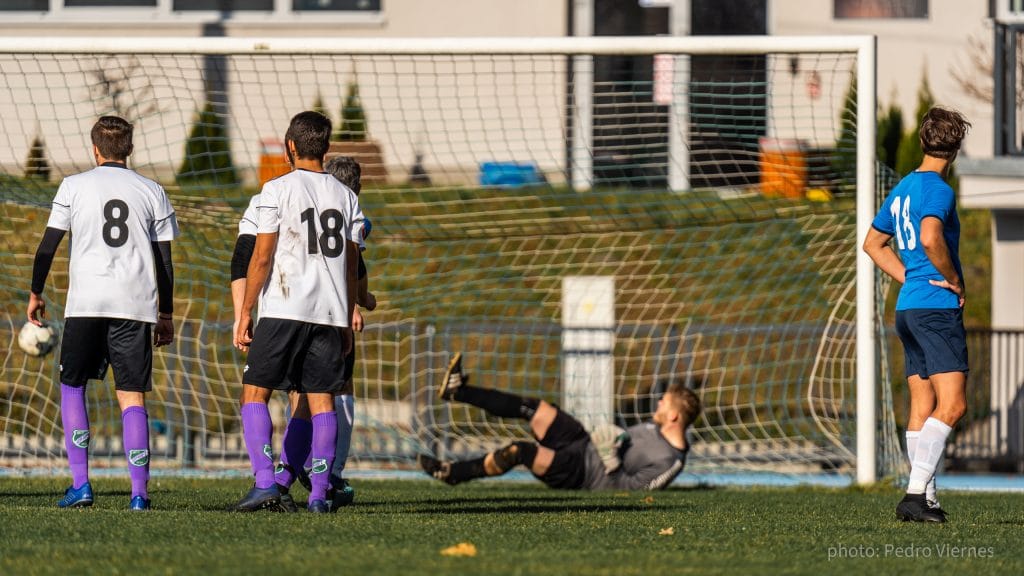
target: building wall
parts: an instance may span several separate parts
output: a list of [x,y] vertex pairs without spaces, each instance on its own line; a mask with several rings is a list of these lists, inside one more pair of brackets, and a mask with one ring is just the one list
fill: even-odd
[[[228,59],[226,90],[231,112],[232,153],[246,181],[254,182],[262,139],[281,137],[291,114],[310,107],[318,95],[336,123],[350,82],[358,81],[370,136],[382,145],[385,163],[395,179],[404,179],[417,151],[422,151],[427,169],[440,181],[466,182],[475,178],[477,165],[484,161],[534,160],[555,177],[564,162],[565,58],[524,59],[450,58],[440,59],[336,56],[264,62]],[[430,0],[384,0],[381,13],[260,14],[243,12],[221,21],[215,14],[167,13],[155,19],[152,11],[119,9],[62,11],[46,14],[0,12],[0,36],[78,36],[135,37],[216,35],[263,37],[373,37],[564,36],[568,27],[565,3],[546,0]],[[26,157],[29,144],[37,133],[45,139],[49,155],[62,174],[89,166],[88,131],[95,116],[105,112],[102,100],[89,90],[100,62],[116,70],[130,66],[127,55],[114,60],[21,59],[0,61],[0,71],[11,81],[0,84],[0,166],[15,173]],[[156,86],[147,97],[157,101],[156,110],[138,120],[136,165],[165,180],[180,162],[184,143],[195,111],[203,106],[202,59],[171,59],[140,56],[141,65]]]
[[991,72],[977,69],[969,57],[972,39],[986,46],[990,59],[993,33],[988,18],[988,0],[928,0],[928,19],[834,19],[832,0],[776,0],[770,4],[769,33],[773,35],[811,35],[872,34],[878,37],[878,57],[877,90],[880,104],[884,106],[896,101],[904,113],[905,129],[910,129],[917,104],[917,94],[923,75],[927,76],[936,103],[951,106],[963,112],[974,125],[964,144],[964,154],[974,157],[991,157],[993,148],[992,104],[971,98],[955,80],[954,71],[975,79],[980,86],[992,86]]

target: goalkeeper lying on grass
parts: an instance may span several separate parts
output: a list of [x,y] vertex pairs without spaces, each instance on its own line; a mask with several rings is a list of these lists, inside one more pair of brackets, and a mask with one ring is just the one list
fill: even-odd
[[435,478],[452,485],[478,478],[503,474],[518,464],[523,464],[539,479],[552,488],[597,490],[602,489],[651,490],[665,488],[682,471],[689,448],[684,433],[700,414],[701,404],[694,392],[680,384],[670,386],[658,403],[652,422],[635,425],[626,430],[610,425],[600,427],[589,434],[575,418],[543,400],[521,397],[503,392],[468,386],[461,368],[461,354],[457,353],[451,361],[440,391],[441,398],[471,404],[499,417],[526,419],[537,442],[518,441],[478,459],[449,463],[422,454],[419,458],[421,467]]

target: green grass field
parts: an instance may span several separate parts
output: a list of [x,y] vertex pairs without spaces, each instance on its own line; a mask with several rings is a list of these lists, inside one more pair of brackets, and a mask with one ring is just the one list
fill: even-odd
[[[142,515],[127,512],[128,480],[96,478],[97,503],[93,509],[61,511],[54,507],[67,479],[0,478],[0,574],[170,573],[245,574],[638,574],[888,574],[936,574],[935,570],[952,568],[955,573],[1024,574],[1024,494],[947,493],[941,498],[952,519],[946,526],[898,523],[892,511],[900,495],[893,489],[676,489],[655,493],[577,493],[552,491],[537,483],[484,482],[452,488],[432,481],[357,480],[357,504],[335,515],[236,514],[220,511],[244,494],[249,481],[154,477],[150,487],[155,509]],[[440,551],[464,542],[475,545],[476,556],[446,556]]]

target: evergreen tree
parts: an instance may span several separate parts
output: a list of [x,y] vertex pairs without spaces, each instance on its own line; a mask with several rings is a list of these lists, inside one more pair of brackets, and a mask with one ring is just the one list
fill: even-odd
[[903,135],[903,117],[901,109],[893,102],[879,117],[877,130],[878,148],[877,154],[879,160],[892,169],[896,169],[898,149]]
[[317,94],[313,103],[311,110],[320,113],[329,119],[331,118],[329,112],[324,105],[322,97],[318,89]]
[[840,114],[840,132],[835,147],[835,153],[832,160],[832,167],[838,180],[838,188],[840,192],[852,192],[855,186],[856,179],[857,159],[857,78],[855,72],[851,72],[850,83],[844,99],[844,105]]
[[207,102],[195,118],[186,143],[184,158],[178,173],[177,182],[184,187],[225,186],[234,186],[238,184],[238,176],[232,160],[230,145],[224,118],[215,112],[212,102]]
[[348,86],[347,94],[341,112],[341,120],[339,128],[331,138],[336,141],[366,141],[367,133],[365,114],[360,100],[357,82],[351,82]]
[[26,162],[24,174],[26,178],[48,181],[52,170],[46,155],[45,144],[41,137],[37,136],[33,139]]

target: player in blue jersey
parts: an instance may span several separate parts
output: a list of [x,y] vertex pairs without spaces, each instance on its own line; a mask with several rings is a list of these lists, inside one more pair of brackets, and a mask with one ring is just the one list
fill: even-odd
[[[934,474],[949,434],[966,409],[965,387],[968,362],[963,315],[965,292],[963,274],[958,252],[960,232],[955,193],[944,180],[971,125],[959,112],[933,106],[924,117],[919,132],[924,158],[918,169],[904,177],[888,196],[874,220],[862,248],[882,270],[902,285],[896,305],[896,329],[905,351],[905,370],[910,392],[910,407],[906,438],[911,470],[907,493],[897,507],[897,517],[903,521],[946,522],[946,513],[939,507],[935,492]],[[890,243],[893,237],[899,253],[898,257]]]
[[527,421],[536,442],[518,441],[476,459],[460,461],[443,461],[421,454],[418,459],[424,471],[435,478],[452,485],[483,477],[502,475],[517,465],[524,465],[533,475],[551,488],[573,490],[653,490],[666,488],[684,468],[689,446],[686,436],[686,429],[695,422],[701,411],[701,402],[694,392],[677,382],[669,386],[659,401],[652,420],[623,429],[609,424],[602,425],[589,432],[574,417],[546,401],[468,385],[461,367],[461,353],[457,353],[451,361],[439,392],[441,400],[467,403],[502,418],[519,418]]

